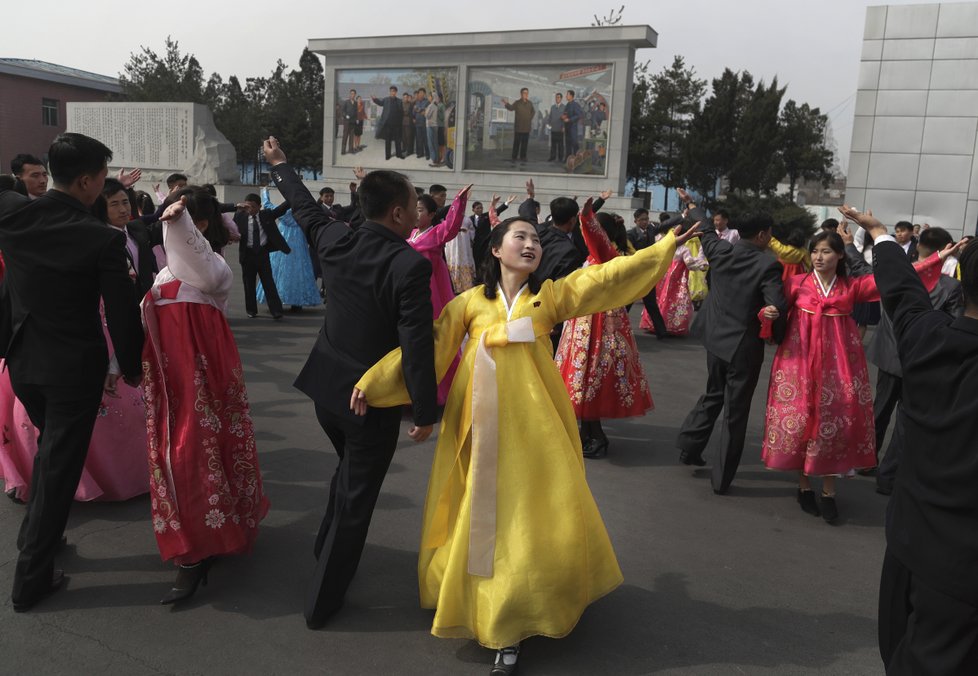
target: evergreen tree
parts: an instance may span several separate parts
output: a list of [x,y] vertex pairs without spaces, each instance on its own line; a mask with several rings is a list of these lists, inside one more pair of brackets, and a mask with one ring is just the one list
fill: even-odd
[[826,140],[827,116],[820,113],[819,108],[812,108],[806,103],[799,106],[794,100],[788,100],[780,114],[780,146],[781,160],[789,185],[789,199],[794,200],[796,187],[799,180],[818,180],[826,187],[832,178],[831,169],[834,154],[828,149]]

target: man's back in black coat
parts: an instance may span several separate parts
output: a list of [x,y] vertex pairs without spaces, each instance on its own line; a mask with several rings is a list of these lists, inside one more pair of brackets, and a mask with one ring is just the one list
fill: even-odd
[[281,192],[292,206],[295,219],[305,231],[318,255],[329,295],[324,326],[312,351],[294,385],[334,415],[347,421],[362,425],[365,418],[353,415],[349,407],[353,386],[371,366],[396,347],[402,346],[405,382],[413,403],[415,424],[421,426],[433,424],[436,418],[436,386],[433,361],[432,308],[430,297],[431,264],[401,238],[379,223],[367,221],[355,232],[341,221],[330,221],[288,164],[274,166],[271,174]]
[[33,202],[10,190],[0,194],[0,248],[4,255],[6,270],[5,284],[10,304],[11,337],[6,351],[12,377],[27,383],[50,385],[101,382],[107,372],[108,356],[99,310],[100,299],[104,304],[106,321],[122,373],[133,378],[140,374],[143,337],[135,291],[128,272],[124,234],[99,221],[75,198],[63,192],[52,190]]

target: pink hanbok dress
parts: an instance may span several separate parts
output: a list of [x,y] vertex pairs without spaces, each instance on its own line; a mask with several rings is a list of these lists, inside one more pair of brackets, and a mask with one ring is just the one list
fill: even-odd
[[[694,310],[689,287],[689,270],[701,271],[707,270],[709,265],[701,249],[695,257],[686,246],[682,245],[677,248],[673,261],[667,273],[656,287],[656,300],[665,322],[668,335],[684,336],[688,335],[693,317]],[[652,332],[654,328],[647,312],[643,308],[640,328]]]
[[[863,347],[852,314],[854,304],[877,301],[879,297],[874,276],[868,275],[855,278],[838,277],[825,289],[814,272],[790,277],[784,287],[789,307],[786,334],[774,357],[769,388],[762,456],[765,466],[771,469],[802,472],[813,476],[843,476],[857,470],[876,466],[876,453],[873,408],[873,388],[869,378]],[[940,260],[936,254],[925,261],[915,264],[926,284],[929,277],[940,275]]]
[[[448,213],[442,222],[423,231],[413,230],[407,243],[431,262],[432,268],[430,288],[433,311],[433,319],[437,319],[446,305],[455,298],[451,277],[445,258],[445,245],[459,235],[464,218],[467,195],[460,192],[453,201]],[[439,406],[445,404],[460,359],[456,356],[439,386],[437,398]]]

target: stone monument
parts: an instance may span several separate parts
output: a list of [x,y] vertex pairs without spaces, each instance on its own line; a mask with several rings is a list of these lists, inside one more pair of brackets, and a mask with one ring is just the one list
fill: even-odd
[[978,225],[978,2],[867,7],[849,165],[846,200],[859,209],[870,208],[889,226],[899,219],[943,227],[953,235],[974,234]]
[[141,168],[144,182],[159,182],[172,172],[186,173],[193,183],[227,184],[239,182],[235,149],[214,125],[210,110],[205,105],[190,103],[69,103],[67,107],[67,130],[96,138],[113,150],[112,168]]

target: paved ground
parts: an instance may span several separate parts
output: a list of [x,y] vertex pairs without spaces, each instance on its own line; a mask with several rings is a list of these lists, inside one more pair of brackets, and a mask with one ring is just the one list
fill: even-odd
[[[70,579],[67,589],[23,616],[13,614],[9,601],[17,528],[24,508],[0,497],[0,672],[14,674],[486,674],[491,654],[471,642],[440,640],[428,635],[431,613],[418,608],[415,571],[420,518],[434,441],[415,446],[404,434],[375,515],[362,563],[344,609],[324,631],[307,631],[301,613],[306,585],[313,571],[312,540],[322,512],[335,455],[316,423],[310,402],[290,385],[321,325],[322,311],[306,311],[277,325],[266,316],[248,321],[237,307],[231,322],[244,359],[264,478],[272,507],[252,556],[220,562],[188,608],[176,610],[157,605],[174,573],[158,559],[146,497],[119,504],[75,504],[62,563]],[[841,523],[833,528],[799,510],[790,476],[765,471],[758,461],[766,374],[759,384],[744,462],[729,496],[713,496],[706,471],[679,466],[673,444],[679,424],[706,382],[704,351],[692,340],[659,341],[638,336],[657,409],[642,419],[605,424],[612,441],[609,459],[587,462],[589,481],[614,542],[626,584],[588,609],[574,633],[564,640],[530,639],[524,646],[521,674],[881,674],[876,645],[876,597],[883,550],[884,499],[874,493],[872,479],[856,478],[839,484]]]

